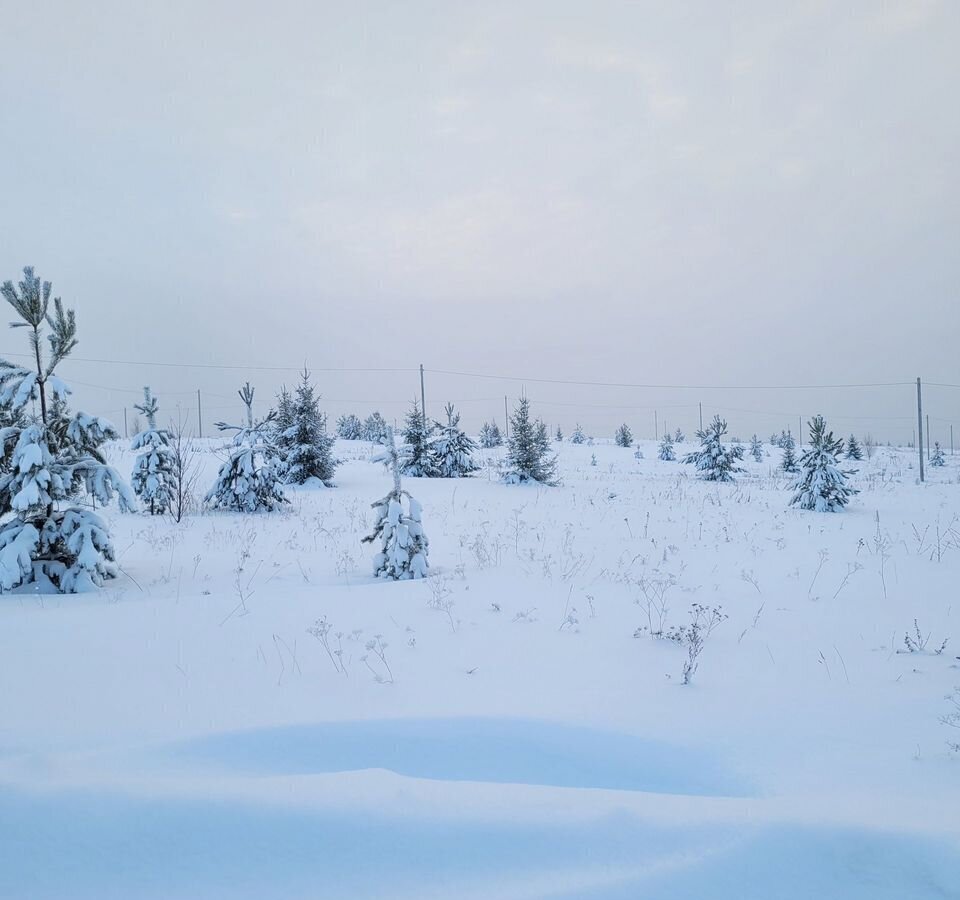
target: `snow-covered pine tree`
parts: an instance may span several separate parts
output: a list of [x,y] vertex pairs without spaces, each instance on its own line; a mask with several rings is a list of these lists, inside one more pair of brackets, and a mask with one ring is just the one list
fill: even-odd
[[380,549],[373,560],[373,572],[376,577],[395,580],[426,578],[428,571],[428,554],[429,542],[422,525],[422,509],[419,503],[401,487],[401,476],[402,460],[395,443],[393,430],[388,426],[383,440],[384,450],[377,459],[385,463],[393,478],[393,488],[390,493],[371,506],[376,511],[377,519],[372,533],[361,540],[365,543],[379,542]]
[[337,463],[332,454],[334,438],[326,432],[326,415],[319,410],[319,400],[310,381],[310,374],[305,367],[293,398],[292,411],[292,422],[283,434],[285,448],[284,465],[286,483],[303,485],[313,480],[318,481],[327,486],[331,486]]
[[586,437],[580,425],[578,423],[569,441],[574,444],[584,444],[586,441]]
[[789,429],[786,431],[782,431],[780,441],[780,447],[785,450],[788,447],[792,449],[796,449],[796,444],[791,432]]
[[[37,361],[35,371],[0,359],[0,406],[9,410],[10,424],[0,430],[0,471],[0,514],[7,519],[0,526],[0,591],[45,579],[63,594],[101,585],[119,573],[106,520],[90,509],[75,504],[84,495],[106,506],[116,495],[121,510],[133,509],[135,502],[132,492],[112,467],[106,465],[97,449],[104,440],[118,437],[108,421],[79,412],[71,419],[64,418],[69,387],[55,375],[56,367],[77,345],[75,313],[55,297],[50,311],[52,285],[36,276],[32,267],[25,267],[23,280],[15,287],[11,281],[4,282],[0,291],[21,320],[11,325],[28,329],[31,356]],[[49,327],[47,360],[42,359],[42,331]],[[39,402],[39,417],[28,422],[28,404]],[[59,411],[55,420],[50,410],[56,400]]]
[[854,474],[854,470],[840,470],[838,458],[844,449],[842,440],[834,439],[832,432],[827,432],[824,417],[817,415],[810,422],[810,446],[801,456],[802,471],[794,487],[795,492],[789,505],[796,505],[803,509],[825,512],[839,511],[846,505],[850,497],[859,492],[847,484],[848,476]]
[[366,418],[363,427],[363,439],[375,443],[381,443],[385,437],[388,427],[386,422],[379,411],[375,411]]
[[685,435],[679,427],[674,434],[674,442],[678,444],[685,442]]
[[400,449],[401,467],[402,474],[412,477],[439,477],[439,467],[433,442],[435,427],[433,423],[426,420],[417,400],[414,399],[412,407],[406,415],[403,434],[404,444]]
[[759,438],[755,432],[751,438],[750,449],[750,453],[756,462],[761,462],[764,458],[764,452],[761,440]]
[[659,446],[658,455],[659,459],[663,461],[674,461],[676,456],[673,437],[667,432],[664,436]]
[[562,442],[564,438],[562,430],[559,425],[556,430],[555,437],[556,442]]
[[550,444],[546,429],[541,421],[533,421],[530,416],[529,400],[522,396],[510,421],[510,434],[508,440],[508,451],[503,463],[502,478],[507,483],[536,483],[552,486],[558,484],[556,473],[556,457],[550,455]]
[[219,430],[235,432],[229,456],[219,469],[217,481],[205,497],[205,501],[215,508],[251,513],[261,511],[271,511],[287,501],[282,486],[284,467],[281,455],[274,439],[276,414],[273,410],[262,421],[254,421],[252,410],[254,390],[248,383],[238,392],[247,409],[247,426],[236,426],[221,422],[216,423]]
[[131,481],[134,491],[152,515],[163,514],[170,508],[173,493],[175,460],[168,431],[156,427],[156,414],[159,408],[157,399],[152,394],[149,387],[144,387],[144,403],[135,406],[147,419],[147,429],[135,435],[130,448],[138,454],[134,463]]
[[725,482],[733,481],[733,474],[744,470],[735,463],[743,458],[743,448],[739,446],[725,447],[721,440],[727,429],[727,423],[717,414],[709,426],[695,432],[701,443],[700,449],[685,456],[682,462],[695,465],[703,480]]
[[337,421],[336,431],[339,438],[346,440],[362,440],[364,432],[364,426],[360,419],[354,414],[346,414],[340,416]]
[[943,467],[945,464],[944,454],[939,442],[935,442],[933,451],[930,460],[930,466],[935,467]]
[[453,404],[449,403],[444,407],[447,419],[446,424],[436,423],[436,435],[432,447],[437,464],[439,476],[449,478],[463,477],[479,469],[474,457],[477,447],[476,443],[459,428],[460,416],[456,411]]
[[783,447],[783,453],[781,463],[781,468],[784,473],[795,473],[800,472],[799,465],[794,447],[790,444]]
[[629,448],[632,444],[633,441],[632,432],[628,425],[624,422],[617,430],[615,436],[615,442],[618,447]]
[[855,435],[851,434],[848,440],[846,454],[846,458],[860,461],[863,457],[863,451]]
[[480,429],[480,446],[486,449],[490,449],[503,445],[503,440],[502,435],[496,422],[485,422]]

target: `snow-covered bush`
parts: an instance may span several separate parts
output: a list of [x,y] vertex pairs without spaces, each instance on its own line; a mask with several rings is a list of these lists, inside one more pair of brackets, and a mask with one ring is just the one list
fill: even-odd
[[395,443],[393,430],[388,427],[384,438],[384,452],[377,458],[386,464],[393,477],[393,489],[383,498],[372,505],[377,517],[373,532],[361,540],[365,543],[379,543],[380,548],[373,561],[373,572],[376,577],[395,580],[426,578],[428,573],[428,554],[429,542],[422,526],[422,509],[419,503],[401,487],[401,470],[403,463]]
[[223,422],[216,423],[220,431],[236,431],[227,460],[220,467],[217,480],[206,496],[205,501],[215,508],[251,513],[261,511],[271,511],[287,501],[282,486],[284,467],[280,453],[273,439],[276,413],[272,412],[263,420],[255,423],[252,412],[254,390],[248,383],[238,392],[247,408],[247,427],[229,425]]
[[703,480],[723,482],[733,481],[733,474],[744,470],[735,464],[743,458],[743,448],[739,446],[725,447],[721,440],[727,429],[727,423],[717,414],[709,426],[695,433],[701,442],[700,449],[685,456],[682,462],[695,465]]
[[292,402],[291,423],[281,435],[284,452],[283,464],[287,483],[302,485],[314,479],[327,486],[331,485],[337,463],[332,454],[334,439],[326,431],[326,416],[319,409],[319,401],[310,382],[310,373],[304,368]]
[[166,513],[170,507],[173,494],[175,459],[170,443],[170,436],[167,431],[156,427],[156,414],[159,408],[157,398],[152,395],[149,387],[144,387],[144,402],[134,407],[146,416],[148,426],[146,430],[135,435],[130,448],[137,453],[130,481],[134,491],[152,515]]
[[660,443],[658,451],[658,458],[663,461],[672,461],[676,459],[674,444],[674,440],[668,432],[664,436]]
[[490,449],[503,445],[503,440],[502,435],[496,422],[485,422],[482,426],[479,434],[480,442],[480,446],[485,449]]
[[795,492],[789,505],[796,505],[801,508],[821,512],[833,512],[841,510],[858,491],[848,485],[847,478],[854,470],[840,470],[838,458],[843,449],[843,440],[834,439],[832,432],[827,432],[824,417],[817,415],[810,422],[810,448],[802,453],[800,462],[802,471],[794,487]]
[[448,403],[445,408],[447,419],[446,424],[436,423],[437,434],[432,447],[440,477],[453,478],[466,476],[479,468],[474,458],[477,447],[476,443],[459,428],[460,415],[456,412],[453,403]]
[[586,437],[580,425],[577,424],[572,435],[571,434],[570,442],[574,444],[584,444],[586,441]]
[[435,449],[433,445],[435,425],[427,420],[416,399],[414,399],[412,407],[406,415],[403,434],[404,444],[399,450],[402,474],[413,477],[439,477],[440,471]]
[[557,484],[556,465],[556,457],[550,455],[550,444],[545,425],[539,421],[534,422],[530,416],[529,399],[522,397],[510,422],[510,435],[508,439],[508,451],[503,462],[502,477],[506,483],[528,483],[532,482],[553,486]]
[[632,432],[628,425],[624,422],[617,430],[615,436],[615,442],[618,447],[629,448],[633,442]]
[[[77,344],[74,310],[65,310],[60,298],[55,298],[50,312],[51,284],[36,277],[31,267],[26,267],[18,289],[8,280],[0,290],[21,320],[11,326],[28,328],[29,344],[37,369],[27,369],[0,359],[0,406],[8,410],[8,425],[0,430],[0,515],[9,516],[0,527],[0,591],[45,579],[61,592],[69,593],[100,585],[118,575],[115,552],[105,520],[93,511],[75,504],[84,497],[107,506],[116,495],[121,509],[133,509],[135,502],[132,492],[112,467],[106,465],[97,447],[105,440],[118,437],[108,421],[82,413],[67,417],[65,400],[70,388],[55,375],[55,369]],[[44,362],[41,336],[45,325],[49,328],[49,355]],[[28,407],[37,400],[40,417],[28,422]]]
[[933,452],[930,459],[930,466],[935,467],[943,467],[945,464],[944,454],[939,442],[935,442]]
[[337,421],[336,431],[339,438],[346,440],[361,440],[364,436],[364,426],[360,419],[354,414],[346,414],[339,417]]

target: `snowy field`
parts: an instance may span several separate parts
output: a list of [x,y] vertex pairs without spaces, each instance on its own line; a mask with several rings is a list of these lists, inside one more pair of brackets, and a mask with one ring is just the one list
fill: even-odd
[[[641,443],[645,460],[620,447],[558,445],[562,487],[501,486],[488,468],[469,480],[407,479],[404,485],[423,503],[433,576],[427,582],[377,582],[370,577],[369,504],[386,493],[390,481],[365,442],[339,442],[335,489],[289,489],[290,509],[267,515],[196,514],[181,523],[108,511],[125,576],[97,594],[37,596],[29,588],[0,597],[0,898],[258,897],[417,898],[960,898],[960,755],[947,747],[960,733],[942,723],[959,676],[960,456],[918,484],[914,452],[880,448],[853,480],[861,492],[843,514],[790,510],[777,450],[730,485],[700,483],[689,466],[657,460],[654,443]],[[687,624],[693,603],[727,614],[708,637],[691,684],[681,684],[686,649],[649,633]],[[200,484],[211,485],[219,462],[209,443]],[[127,475],[134,455],[114,443],[110,460]],[[927,647],[909,653],[915,619]]]

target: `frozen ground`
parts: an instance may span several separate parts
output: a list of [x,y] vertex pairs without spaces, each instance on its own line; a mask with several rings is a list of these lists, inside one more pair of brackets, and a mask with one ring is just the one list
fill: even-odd
[[[839,516],[788,510],[786,484],[773,473],[779,451],[728,487],[697,482],[688,466],[657,461],[655,444],[642,444],[646,460],[613,446],[559,448],[564,485],[554,490],[501,486],[485,474],[461,481],[409,480],[406,485],[424,504],[434,577],[428,583],[375,583],[368,575],[368,506],[389,484],[364,443],[342,443],[336,489],[295,491],[289,512],[266,516],[201,515],[181,525],[111,512],[126,577],[99,594],[65,597],[21,593],[0,597],[0,897],[668,898],[960,898],[960,756],[949,751],[945,695],[960,682],[960,611],[953,613],[960,567],[960,456],[919,486],[909,451],[880,450],[855,479],[863,493]],[[635,631],[661,618],[648,604],[664,596],[666,626],[685,624],[691,603],[719,606],[730,616],[711,633],[692,685],[680,685],[684,648]],[[930,640],[925,653],[901,652],[915,618]],[[329,622],[332,656],[309,630],[320,618]],[[128,472],[131,455],[114,447],[113,460]],[[217,459],[204,458],[204,482],[212,481]]]

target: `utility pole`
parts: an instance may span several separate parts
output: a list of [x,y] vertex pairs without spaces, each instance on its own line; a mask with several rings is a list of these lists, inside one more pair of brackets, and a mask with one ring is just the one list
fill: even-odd
[[702,406],[702,402],[699,402],[699,419],[700,427],[701,432],[703,429],[703,425]]
[[951,456],[955,455],[954,454],[954,445],[953,430],[953,426],[951,423],[950,428],[950,438]]
[[124,408],[124,431],[125,439],[129,438],[128,437],[127,416],[127,410],[128,409]]
[[198,437],[202,438],[202,416],[201,397],[201,393],[199,387],[197,390],[198,412]]
[[425,431],[427,427],[427,420],[425,404],[424,370],[423,364],[419,366],[420,373],[421,399],[421,405],[423,424]]
[[921,378],[917,376],[917,403],[918,425],[918,444],[919,466],[919,471],[920,483],[924,482],[923,432],[922,399]]
[[797,445],[798,449],[802,447],[802,437],[803,425],[802,416],[798,416],[798,428]]
[[926,446],[927,460],[930,461],[930,449],[931,445],[930,434],[930,419],[929,414],[926,414]]
[[655,409],[655,430],[654,439],[656,440],[659,434],[658,418],[658,414]]
[[505,438],[509,438],[509,423],[508,404],[507,397],[505,394],[504,399],[505,427]]

